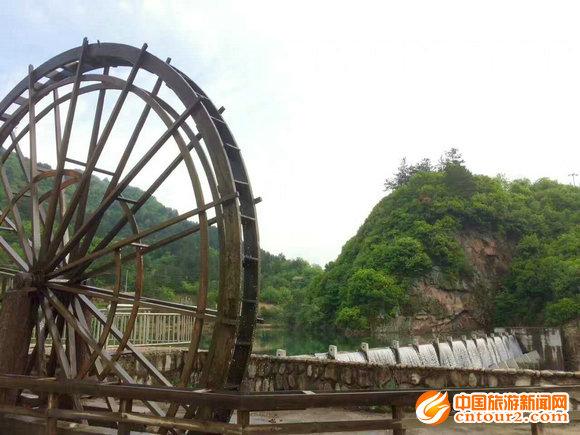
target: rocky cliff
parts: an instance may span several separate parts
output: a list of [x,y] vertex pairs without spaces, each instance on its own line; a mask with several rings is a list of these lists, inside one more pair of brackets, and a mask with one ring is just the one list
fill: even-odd
[[[297,295],[289,306],[296,326],[314,328],[336,327],[349,333],[400,332],[426,333],[478,329],[489,331],[495,326],[538,325],[556,326],[580,316],[580,264],[577,259],[580,245],[580,189],[544,179],[533,182],[526,180],[507,181],[502,178],[471,174],[462,164],[453,162],[434,168],[423,168],[388,186],[394,189],[375,206],[354,237],[347,241],[337,259],[327,265],[324,272],[306,292]],[[294,315],[297,305],[301,309]]]
[[406,323],[409,330],[415,334],[427,334],[431,332],[439,333],[491,328],[491,319],[490,304],[501,283],[509,271],[509,267],[514,254],[515,244],[504,239],[495,238],[490,235],[471,231],[461,233],[456,237],[471,268],[471,273],[459,279],[451,280],[445,278],[439,267],[435,267],[429,275],[416,283],[411,291],[416,297],[426,300],[426,305],[432,309],[424,310],[407,319],[399,319],[398,322]]

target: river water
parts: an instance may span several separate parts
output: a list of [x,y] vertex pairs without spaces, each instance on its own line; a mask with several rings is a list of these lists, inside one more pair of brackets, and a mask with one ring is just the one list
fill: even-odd
[[[393,333],[390,337],[376,338],[368,336],[361,336],[351,337],[327,332],[316,334],[310,334],[303,331],[292,331],[279,327],[273,327],[269,325],[264,327],[260,326],[257,327],[254,339],[253,352],[263,354],[275,354],[277,349],[285,349],[288,355],[295,355],[319,353],[328,351],[328,345],[336,345],[339,351],[353,351],[359,349],[361,342],[368,342],[370,347],[379,347],[390,346],[393,340],[399,340],[401,346],[410,344],[412,339],[409,335]],[[421,342],[429,342],[432,338],[425,340],[421,340]]]

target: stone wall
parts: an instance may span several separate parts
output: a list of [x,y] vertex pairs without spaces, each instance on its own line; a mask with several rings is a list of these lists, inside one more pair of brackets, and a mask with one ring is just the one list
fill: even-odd
[[549,384],[568,384],[577,383],[580,378],[580,372],[573,373],[545,371],[506,369],[485,370],[481,369],[463,369],[439,367],[429,368],[425,367],[387,366],[375,364],[345,362],[330,360],[318,360],[274,357],[262,355],[253,355],[244,382],[244,389],[248,391],[274,391],[298,389],[303,390],[321,390],[325,391],[338,390],[415,388],[423,387],[436,389],[446,387],[470,387],[523,386]]
[[[465,369],[438,367],[409,367],[401,365],[390,366],[374,364],[297,358],[293,357],[278,357],[263,355],[252,355],[243,384],[244,391],[321,390],[325,391],[338,390],[414,388],[474,387],[523,386],[551,384],[571,384],[580,382],[580,372],[567,372],[508,369]],[[169,378],[175,380],[182,367],[185,350],[176,348],[144,349],[148,359]],[[123,363],[131,375],[139,382],[148,383],[152,381],[144,368],[126,356]],[[201,352],[195,364],[194,383],[206,358],[206,352]]]

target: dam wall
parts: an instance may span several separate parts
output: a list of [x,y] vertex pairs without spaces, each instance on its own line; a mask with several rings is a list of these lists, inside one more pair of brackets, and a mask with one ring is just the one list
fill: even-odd
[[[466,335],[459,338],[448,337],[444,340],[438,339],[429,343],[424,343],[414,340],[412,344],[401,346],[397,340],[393,341],[392,345],[379,348],[369,348],[368,344],[363,342],[358,350],[352,351],[339,351],[336,346],[331,345],[327,352],[316,353],[312,355],[299,355],[291,357],[306,359],[312,358],[321,359],[328,359],[346,362],[353,362],[374,363],[386,365],[401,365],[415,367],[440,367],[474,369],[494,369],[498,368],[531,369],[544,368],[541,356],[531,346],[527,347],[521,345],[516,335],[502,332],[486,336],[473,334],[469,339]],[[278,349],[278,356],[286,356],[286,352]]]
[[[572,370],[572,366],[567,367],[564,355],[564,342],[560,328],[538,327],[512,327],[508,328],[495,328],[495,332],[499,334],[507,334],[515,336],[524,349],[528,349],[537,351],[540,357],[541,364],[542,368],[553,370]],[[578,352],[577,348],[574,352]]]
[[[580,372],[567,372],[513,368],[463,368],[443,366],[410,366],[400,363],[390,364],[392,360],[385,363],[380,359],[374,362],[348,361],[326,358],[252,355],[241,387],[246,391],[321,390],[325,391],[338,390],[425,388],[439,389],[449,387],[473,387],[520,386],[577,384],[580,380]],[[171,380],[177,380],[183,366],[186,350],[182,348],[148,348],[143,350],[149,360],[166,376]],[[148,372],[131,358],[123,356],[121,362],[137,382],[148,383],[152,382]],[[202,350],[196,359],[192,379],[194,386],[198,379],[208,354]]]

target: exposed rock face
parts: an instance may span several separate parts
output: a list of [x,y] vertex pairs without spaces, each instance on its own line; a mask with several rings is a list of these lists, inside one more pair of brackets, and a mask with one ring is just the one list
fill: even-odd
[[433,301],[438,307],[437,313],[422,313],[411,319],[409,326],[410,332],[415,334],[440,333],[454,331],[486,328],[486,319],[488,315],[485,305],[490,299],[486,292],[492,293],[496,291],[500,282],[507,274],[513,256],[514,244],[504,240],[499,240],[480,233],[470,232],[460,233],[457,238],[464,251],[468,263],[472,269],[471,276],[460,279],[452,280],[446,279],[436,267],[428,277],[423,279],[415,285],[414,292],[422,297]]

